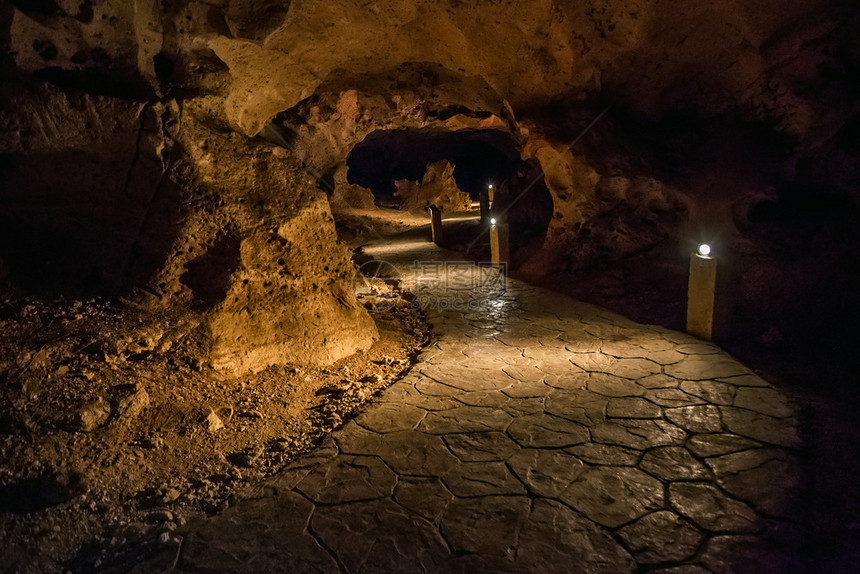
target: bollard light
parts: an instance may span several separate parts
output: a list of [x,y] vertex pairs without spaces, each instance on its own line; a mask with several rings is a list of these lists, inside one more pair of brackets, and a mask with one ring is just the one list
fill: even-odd
[[698,244],[697,250],[691,254],[687,306],[687,332],[702,339],[711,340],[713,335],[717,265],[717,259],[711,256],[712,250],[710,245],[706,243]]
[[442,221],[442,211],[437,205],[431,205],[428,207],[431,217],[431,235],[432,241],[438,245],[441,245],[443,236]]
[[497,220],[497,218],[490,219],[490,241],[491,263],[494,268],[504,273],[510,261],[510,252],[507,222]]
[[479,199],[480,203],[480,213],[481,223],[484,224],[488,221],[490,215],[492,199],[491,197],[493,193],[493,186],[491,183],[487,188],[481,190]]

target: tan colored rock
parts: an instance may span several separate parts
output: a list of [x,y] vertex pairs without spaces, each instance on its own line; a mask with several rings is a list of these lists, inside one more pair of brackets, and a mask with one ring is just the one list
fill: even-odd
[[205,421],[206,427],[208,431],[212,433],[216,432],[220,430],[225,426],[223,422],[220,418],[215,411],[210,409]]
[[76,414],[72,422],[72,426],[76,430],[84,432],[92,432],[101,426],[106,423],[111,413],[110,405],[99,396],[99,399],[83,406]]
[[428,165],[422,181],[418,183],[406,180],[399,180],[395,182],[397,190],[394,194],[399,197],[401,208],[410,212],[425,213],[429,205],[435,205],[441,208],[446,213],[461,211],[468,211],[471,207],[471,200],[468,194],[460,191],[453,177],[454,168],[446,159]]
[[358,185],[350,184],[347,180],[347,167],[344,163],[336,169],[333,176],[331,189],[326,189],[333,213],[348,210],[362,210],[373,209],[375,206],[373,193],[370,190]]
[[[537,126],[532,126],[523,147],[523,156],[538,161],[543,169],[546,185],[552,196],[553,212],[541,249],[525,267],[527,272],[541,274],[550,269],[554,263],[561,260],[568,266],[580,266],[604,257],[620,257],[633,254],[655,244],[667,236],[680,221],[686,207],[677,193],[653,178],[624,176],[596,167],[588,157],[574,154],[568,147],[552,143],[540,136]],[[601,157],[601,162],[606,163],[606,157]]]
[[140,383],[122,385],[112,388],[112,409],[115,420],[120,424],[127,425],[132,423],[150,403],[150,398],[148,393]]

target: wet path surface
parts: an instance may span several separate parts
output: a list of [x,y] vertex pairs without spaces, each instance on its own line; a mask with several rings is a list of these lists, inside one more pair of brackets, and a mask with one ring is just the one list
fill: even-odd
[[410,374],[377,397],[365,412],[326,439],[323,444],[217,516],[189,528],[178,555],[161,565],[183,572],[626,572],[638,570],[676,572],[790,572],[802,569],[790,556],[801,540],[792,518],[796,515],[798,426],[792,405],[768,383],[712,345],[672,331],[637,324],[606,311],[457,261],[455,255],[408,236],[401,241],[366,248],[370,255],[398,266],[408,287],[418,294],[439,338],[423,352]]

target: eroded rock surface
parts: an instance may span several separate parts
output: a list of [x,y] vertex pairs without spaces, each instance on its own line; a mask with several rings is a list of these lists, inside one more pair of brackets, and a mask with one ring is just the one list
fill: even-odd
[[459,190],[453,176],[453,166],[448,162],[444,160],[426,166],[427,170],[421,182],[413,182],[406,180],[399,180],[395,182],[397,190],[395,194],[401,202],[402,209],[420,212],[425,212],[429,206],[434,205],[447,212],[469,211],[471,207],[471,200],[469,195]]

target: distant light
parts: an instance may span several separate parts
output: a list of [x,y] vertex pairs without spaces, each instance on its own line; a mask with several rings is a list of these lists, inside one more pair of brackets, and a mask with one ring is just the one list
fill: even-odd
[[494,187],[494,185],[493,184],[489,184],[489,189],[493,189]]
[[491,218],[490,221],[491,225],[496,225],[497,221],[495,218]]
[[703,256],[704,257],[708,257],[711,253],[711,246],[707,244],[703,244],[699,245],[698,250],[699,255]]

